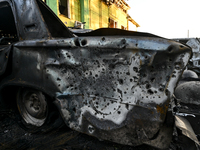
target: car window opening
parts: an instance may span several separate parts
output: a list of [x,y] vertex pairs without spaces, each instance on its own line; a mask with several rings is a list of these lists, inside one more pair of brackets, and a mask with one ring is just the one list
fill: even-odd
[[18,39],[16,27],[13,14],[12,10],[8,2],[1,2],[0,5],[0,45],[8,45],[13,43],[17,41],[18,41]]

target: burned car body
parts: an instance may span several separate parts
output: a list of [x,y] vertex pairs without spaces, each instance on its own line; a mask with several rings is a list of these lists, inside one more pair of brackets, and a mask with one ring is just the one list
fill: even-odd
[[[42,126],[46,120],[47,112],[47,105],[45,95],[49,97],[57,107],[66,125],[72,129],[94,136],[100,139],[133,146],[142,144],[156,138],[156,137],[164,123],[169,103],[177,83],[191,55],[191,49],[185,45],[150,34],[144,33],[124,31],[117,29],[101,29],[85,33],[71,33],[43,2],[38,0],[0,0],[0,16],[3,20],[0,24],[1,35],[2,35],[0,48],[1,50],[1,81],[0,85],[1,93],[1,105],[4,106],[7,100],[14,104],[15,99],[6,99],[5,93],[10,93],[9,89],[17,89],[17,104],[23,119],[28,124],[38,127]],[[9,19],[3,14],[10,13]],[[43,95],[37,91],[42,91]]]

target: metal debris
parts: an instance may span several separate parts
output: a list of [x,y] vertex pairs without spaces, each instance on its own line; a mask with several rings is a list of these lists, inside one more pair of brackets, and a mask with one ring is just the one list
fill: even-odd
[[184,118],[180,116],[175,115],[175,121],[176,127],[177,127],[181,130],[184,135],[188,137],[192,140],[197,144],[200,145],[200,144],[191,126],[189,122]]

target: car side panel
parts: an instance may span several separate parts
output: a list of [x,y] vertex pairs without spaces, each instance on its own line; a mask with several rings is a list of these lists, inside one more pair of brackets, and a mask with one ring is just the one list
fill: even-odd
[[88,37],[74,38],[55,40],[35,40],[20,42],[15,44],[13,52],[13,73],[5,79],[1,87],[8,85],[13,85],[36,88],[55,98],[55,102],[66,124],[73,129],[96,137],[102,139],[128,145],[138,145],[153,138],[160,128],[165,119],[169,101],[173,94],[175,86],[191,55],[191,49],[179,43],[161,38],[137,37],[128,36],[126,37],[108,37]]

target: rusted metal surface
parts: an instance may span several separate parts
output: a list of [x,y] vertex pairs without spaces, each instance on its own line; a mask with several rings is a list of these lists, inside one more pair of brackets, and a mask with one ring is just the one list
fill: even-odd
[[144,33],[125,31],[117,29],[102,29],[85,33],[71,33],[45,5],[41,1],[33,0],[16,0],[10,1],[4,0],[0,0],[0,4],[5,1],[11,5],[14,15],[19,41],[12,44],[9,48],[9,61],[2,62],[8,69],[1,73],[7,75],[2,77],[0,89],[13,86],[34,88],[41,91],[53,99],[61,114],[67,126],[73,129],[96,137],[102,140],[107,140],[118,143],[128,145],[139,145],[150,140],[155,138],[164,122],[169,103],[177,83],[191,55],[191,49],[182,44],[150,34]]

